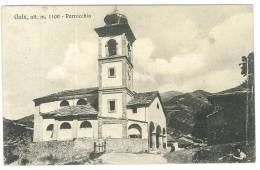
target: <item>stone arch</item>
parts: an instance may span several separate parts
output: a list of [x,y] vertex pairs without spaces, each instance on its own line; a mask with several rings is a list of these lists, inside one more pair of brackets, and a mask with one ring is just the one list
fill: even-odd
[[112,39],[110,39],[107,43],[108,53],[109,57],[117,54],[117,44],[116,40]]
[[77,102],[77,105],[86,105],[87,103],[87,101],[86,100],[81,98],[81,100],[80,98]]
[[69,102],[67,100],[63,100],[62,102],[61,100],[60,107],[69,106]]
[[160,137],[161,133],[161,129],[160,125],[157,125],[156,130],[156,148],[159,148],[161,144]]
[[136,124],[131,124],[128,128],[128,134],[129,138],[142,138],[142,127],[141,129],[140,125]]
[[155,131],[155,126],[153,122],[150,122],[149,125],[149,142],[150,148],[153,148],[154,144],[155,146],[155,141],[153,139],[153,135]]
[[80,124],[80,128],[92,128],[92,124],[88,121],[84,121]]
[[71,127],[70,123],[66,122],[65,122],[60,125],[60,129],[71,129]]

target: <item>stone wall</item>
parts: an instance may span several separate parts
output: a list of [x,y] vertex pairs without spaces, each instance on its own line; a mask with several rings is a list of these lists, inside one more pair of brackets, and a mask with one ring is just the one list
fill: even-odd
[[65,162],[69,162],[73,161],[76,157],[83,156],[88,157],[89,153],[93,152],[94,150],[94,139],[86,138],[81,138],[83,139],[78,139],[74,141],[70,140],[71,141],[49,141],[43,142],[31,143],[26,150],[23,150],[21,154],[21,158],[24,158],[28,160],[33,164],[45,164],[43,159],[51,158],[56,160],[55,164],[56,163],[60,161]]
[[148,151],[148,143],[147,139],[131,139],[127,138],[129,139],[106,139],[106,152],[144,152]]
[[69,162],[73,162],[79,159],[83,159],[85,160],[89,159],[89,155],[94,152],[94,141],[98,145],[106,142],[106,152],[131,152],[135,153],[140,152],[144,152],[148,151],[148,143],[147,139],[101,139],[82,138],[80,139],[64,141],[49,141],[32,143],[25,147],[20,150],[19,157],[20,161],[24,159],[29,162],[28,164],[38,165],[55,164],[64,164]]

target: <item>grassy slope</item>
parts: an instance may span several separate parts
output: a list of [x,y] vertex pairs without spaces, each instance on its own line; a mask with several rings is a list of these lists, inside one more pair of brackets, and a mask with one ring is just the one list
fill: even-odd
[[210,106],[209,101],[208,103],[207,97],[210,93],[200,90],[195,91],[190,93],[186,93],[178,95],[172,95],[174,96],[170,97],[171,92],[169,95],[167,92],[162,94],[162,96],[166,95],[168,97],[162,97],[163,103],[166,110],[167,116],[167,125],[169,129],[173,128],[179,130],[183,133],[187,133],[185,134],[191,133],[196,123],[196,117],[204,107],[206,107]]

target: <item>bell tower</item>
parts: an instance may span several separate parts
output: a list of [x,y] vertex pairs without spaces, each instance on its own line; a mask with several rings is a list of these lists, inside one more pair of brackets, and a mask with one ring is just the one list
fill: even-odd
[[95,30],[99,37],[99,53],[98,60],[99,68],[98,72],[99,92],[99,115],[98,113],[99,138],[104,138],[108,137],[113,138],[127,138],[127,115],[126,106],[128,101],[130,101],[133,95],[133,61],[132,46],[135,40],[135,37],[128,23],[128,21],[125,15],[121,14],[115,9],[111,14],[106,15],[104,19],[105,25],[101,27],[95,29]]

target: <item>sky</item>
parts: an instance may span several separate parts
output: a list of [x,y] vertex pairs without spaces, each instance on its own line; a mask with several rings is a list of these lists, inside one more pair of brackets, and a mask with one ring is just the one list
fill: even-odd
[[[189,92],[200,89],[210,92],[216,92],[237,86],[243,81],[238,64],[240,63],[241,57],[253,51],[253,9],[251,5],[176,5],[174,6],[118,6],[119,12],[127,16],[129,25],[136,37],[134,44],[134,88],[136,92],[155,90],[162,92],[174,90],[174,91]],[[58,6],[30,7],[22,6],[3,7],[2,15],[3,79],[3,101],[4,117],[11,119],[17,119],[34,113],[34,106],[33,99],[63,90],[92,87],[97,86],[97,69],[98,37],[93,28],[104,26],[104,17],[113,11],[114,6]],[[79,19],[14,20],[14,14],[34,15],[34,14],[47,16],[51,14],[67,14],[90,14],[91,18]]]

